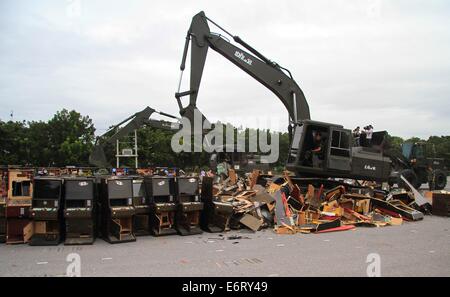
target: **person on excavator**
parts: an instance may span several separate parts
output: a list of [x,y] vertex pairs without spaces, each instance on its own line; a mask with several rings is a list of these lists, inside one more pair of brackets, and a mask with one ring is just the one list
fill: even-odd
[[324,137],[323,137],[321,132],[319,131],[312,131],[312,141],[308,143],[308,148],[305,153],[303,160],[303,166],[314,167],[321,167],[322,162],[324,158],[324,154],[323,154],[325,146]]
[[217,170],[216,168],[217,175],[224,179],[226,179],[228,176],[229,169],[231,169],[231,162],[229,157],[228,154],[224,153],[223,157],[223,161],[218,164],[217,165]]
[[313,167],[321,167],[323,159],[324,153],[323,155],[324,147],[324,137],[323,139],[322,134],[320,131],[316,131],[314,136],[314,145],[312,151],[311,149],[312,155],[312,159]]
[[365,145],[366,147],[370,147],[372,143],[373,130],[373,126],[371,125],[367,125],[369,126],[364,127],[365,141]]
[[352,134],[353,132],[353,137],[355,142],[354,145],[356,146],[360,146],[361,142],[360,141],[361,131],[359,126],[358,126],[353,130]]

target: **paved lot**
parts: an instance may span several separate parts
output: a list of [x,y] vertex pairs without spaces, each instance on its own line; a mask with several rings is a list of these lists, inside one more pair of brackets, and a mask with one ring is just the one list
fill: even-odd
[[78,253],[81,258],[81,276],[366,276],[367,265],[366,261],[369,254],[376,253],[381,257],[381,276],[450,276],[450,218],[426,216],[423,221],[405,223],[400,226],[392,226],[381,228],[358,228],[353,231],[317,234],[277,235],[271,230],[265,230],[255,233],[244,230],[225,233],[223,238],[234,234],[251,237],[250,239],[232,240],[221,240],[219,234],[205,234],[183,237],[179,236],[159,237],[139,237],[137,242],[111,245],[98,238],[93,246],[80,246],[34,247],[26,245],[0,245],[0,276],[65,276],[68,263],[65,258],[72,253]]
[[423,221],[406,223],[401,226],[378,228],[358,228],[353,231],[319,234],[276,235],[270,229],[256,233],[240,232],[229,232],[225,236],[238,233],[252,239],[231,240],[209,239],[221,237],[217,234],[204,233],[200,235],[183,237],[179,236],[161,237],[140,237],[137,242],[111,245],[99,239],[91,246],[74,247],[61,245],[56,247],[35,247],[24,245],[0,245],[0,276],[60,276],[65,275],[67,265],[66,258],[69,253],[78,253],[81,257],[81,276],[337,276],[366,276],[368,253],[378,253],[381,258],[381,276],[450,276],[450,219],[440,217],[426,216]]

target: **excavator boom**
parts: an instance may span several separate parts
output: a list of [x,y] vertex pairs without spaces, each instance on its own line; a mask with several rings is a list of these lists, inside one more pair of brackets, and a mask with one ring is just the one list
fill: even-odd
[[[115,125],[102,135],[97,138],[92,152],[89,157],[89,161],[92,165],[103,168],[108,168],[112,166],[107,160],[104,150],[104,147],[108,144],[113,144],[119,139],[127,135],[145,125],[160,129],[171,130],[177,131],[181,127],[179,123],[170,121],[149,119],[153,115],[151,114],[157,113],[163,116],[178,120],[180,119],[178,117],[162,112],[158,111],[150,107],[146,107],[145,109],[132,115]],[[111,131],[116,131],[113,135],[108,137]],[[126,124],[123,127],[119,127],[124,124]]]
[[[197,99],[208,50],[210,48],[217,52],[272,91],[282,102],[288,112],[291,124],[310,119],[310,114],[309,107],[303,92],[291,76],[290,72],[265,57],[237,36],[232,35],[205,16],[203,11],[193,17],[186,39],[180,71],[184,71],[187,54],[190,42],[191,49],[190,90],[183,92],[178,91],[175,95],[180,109],[180,114],[193,121],[194,110],[197,109]],[[211,22],[227,34],[231,36],[235,42],[243,46],[246,50],[241,49],[233,44],[220,34],[212,33],[207,22]],[[185,108],[181,101],[181,97],[189,95],[189,103]]]

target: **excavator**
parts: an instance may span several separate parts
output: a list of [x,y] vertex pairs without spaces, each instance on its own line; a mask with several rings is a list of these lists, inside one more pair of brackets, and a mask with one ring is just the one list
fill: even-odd
[[[109,144],[115,144],[116,140],[123,138],[143,126],[147,126],[159,129],[177,132],[182,128],[182,124],[179,118],[173,115],[164,112],[158,111],[150,107],[146,107],[145,109],[130,116],[119,123],[113,126],[102,135],[97,138],[92,151],[89,157],[89,163],[97,167],[108,169],[112,167],[106,157],[104,149]],[[260,156],[257,154],[250,154],[246,153],[241,149],[230,149],[225,147],[219,152],[212,152],[209,156],[209,167],[215,171],[218,165],[226,160],[237,173],[248,172],[257,169],[267,171],[269,168],[268,164],[259,164]],[[153,119],[150,117],[154,114],[158,114],[172,120],[165,120]],[[205,129],[205,132],[210,131]],[[115,133],[111,135],[114,130]]]
[[[289,118],[288,128],[290,145],[286,168],[296,174],[297,178],[330,179],[328,178],[363,180],[386,182],[393,180],[392,172],[397,160],[385,152],[387,131],[374,132],[370,145],[361,145],[353,138],[352,131],[343,127],[342,125],[311,120],[308,103],[303,92],[294,79],[291,72],[274,61],[270,60],[238,36],[233,35],[208,17],[201,11],[193,17],[190,27],[187,33],[180,67],[181,73],[177,91],[175,95],[181,116],[185,117],[194,124],[194,114],[201,114],[203,124],[208,121],[197,107],[197,99],[209,47],[221,55],[269,89],[283,104],[288,112]],[[112,128],[106,133],[98,138],[93,151],[89,159],[92,164],[99,167],[108,168],[112,166],[107,162],[103,149],[107,143],[112,143],[143,125],[148,125],[158,128],[176,130],[181,129],[180,118],[147,107],[142,111],[131,116]],[[179,92],[190,44],[191,53],[190,62],[190,87],[189,91]],[[148,119],[155,112],[176,120],[175,122]],[[231,152],[234,156],[231,161],[237,160],[240,164],[250,164],[244,154],[236,154]],[[211,32],[209,24],[215,25],[223,34]],[[217,165],[219,153],[213,153],[211,158]],[[187,106],[183,105],[182,98],[189,95],[189,102]],[[106,138],[111,130],[117,131],[112,137]],[[119,126],[128,121],[130,122],[119,130]],[[234,41],[238,46],[232,43],[230,39]],[[398,181],[398,175],[393,177]],[[318,153],[317,147],[321,148]],[[412,182],[408,176],[405,177]]]
[[[102,135],[97,138],[92,151],[89,157],[89,163],[100,168],[110,168],[111,166],[106,157],[104,150],[105,146],[109,144],[114,144],[116,140],[120,139],[145,125],[160,129],[176,131],[180,129],[181,125],[178,117],[159,111],[147,106],[145,109],[130,116],[112,127]],[[155,113],[175,120],[177,121],[158,120],[149,118]],[[113,135],[109,136],[112,131],[116,131]],[[120,126],[126,123],[123,127]]]
[[[295,172],[297,177],[326,179],[331,178],[347,178],[357,180],[388,181],[391,170],[391,159],[383,154],[386,132],[374,132],[371,144],[367,146],[357,146],[350,129],[346,129],[341,125],[311,120],[309,107],[303,92],[294,79],[291,72],[274,61],[270,60],[238,36],[233,35],[208,17],[201,11],[193,17],[186,38],[180,68],[181,72],[179,85],[175,95],[180,111],[180,115],[194,123],[194,114],[201,114],[203,122],[207,120],[197,107],[197,100],[204,68],[209,49],[215,51],[269,89],[283,104],[288,112],[289,118],[288,128],[290,143],[289,155],[286,164],[286,169]],[[190,44],[190,90],[179,92],[185,68]],[[182,101],[185,96],[189,96],[189,102],[185,107]],[[218,29],[220,33],[211,32],[210,25]]]

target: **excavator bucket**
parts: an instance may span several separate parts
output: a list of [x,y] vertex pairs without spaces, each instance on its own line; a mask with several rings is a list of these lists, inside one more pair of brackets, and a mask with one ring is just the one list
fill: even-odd
[[[193,131],[192,135],[193,134],[197,131],[201,132],[203,131],[203,127],[211,127],[211,123],[207,120],[203,113],[196,107],[192,105],[188,105],[187,107],[183,108],[183,110],[179,112],[181,116],[187,118],[189,121],[191,125],[191,131]],[[194,125],[195,125],[200,122],[199,119],[201,118],[202,127],[200,129],[194,130]],[[210,129],[205,129],[208,130]]]

